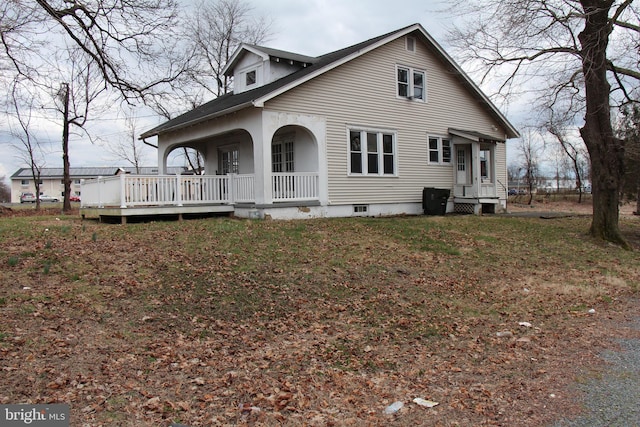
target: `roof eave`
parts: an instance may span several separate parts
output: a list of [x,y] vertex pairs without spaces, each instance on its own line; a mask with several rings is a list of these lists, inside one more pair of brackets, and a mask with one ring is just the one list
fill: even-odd
[[148,138],[187,127],[193,126],[206,121],[228,114],[233,113],[251,106],[257,106],[254,101],[249,101],[244,103],[216,112],[206,116],[197,118],[187,122],[177,124],[168,128],[156,130],[156,128],[146,132],[140,135],[139,139]]

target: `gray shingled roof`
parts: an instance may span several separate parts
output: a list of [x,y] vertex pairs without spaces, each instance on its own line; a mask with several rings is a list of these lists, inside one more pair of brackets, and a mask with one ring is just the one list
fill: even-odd
[[[232,92],[221,96],[143,133],[140,138],[146,138],[158,135],[165,132],[189,126],[253,106],[253,102],[298,81],[303,81],[304,77],[316,72],[321,72],[324,68],[329,69],[331,65],[340,61],[385,39],[404,32],[415,26],[416,30],[411,33],[416,34],[442,60],[443,64],[470,92],[480,103],[485,105],[494,118],[505,126],[509,137],[515,137],[519,136],[518,132],[478,87],[440,46],[426,32],[418,23],[406,27],[330,53],[314,58],[273,49],[272,53],[276,56],[288,57],[297,56],[302,60],[307,59],[315,59],[310,65],[282,78],[258,88],[237,94]],[[255,47],[267,53],[269,48]]]
[[[165,131],[183,127],[239,110],[251,106],[253,101],[297,80],[349,55],[375,43],[393,34],[405,30],[403,28],[346,48],[314,58],[314,63],[293,73],[261,87],[238,94],[230,93],[221,96],[190,111],[166,122],[142,134],[141,139],[157,135]],[[289,56],[298,54],[288,53]],[[272,50],[281,53],[284,51]],[[262,46],[258,49],[265,50]]]

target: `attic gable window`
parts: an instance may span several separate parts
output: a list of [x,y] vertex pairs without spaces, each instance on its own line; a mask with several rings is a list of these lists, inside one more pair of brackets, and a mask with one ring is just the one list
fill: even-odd
[[415,50],[415,41],[416,41],[414,37],[406,37],[406,47],[407,51],[414,52]]
[[398,66],[397,69],[397,93],[398,97],[416,100],[426,101],[426,90],[425,92],[426,79],[425,72],[408,67]]
[[256,84],[256,70],[251,70],[253,71],[248,71],[246,74],[246,78],[245,83],[246,87]]

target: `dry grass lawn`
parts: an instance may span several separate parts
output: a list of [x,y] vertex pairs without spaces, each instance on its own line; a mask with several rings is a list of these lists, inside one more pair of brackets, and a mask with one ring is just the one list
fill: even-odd
[[[76,216],[34,215],[5,211],[0,222],[0,403],[70,403],[72,426],[167,426],[176,421],[191,426],[246,425],[264,426],[327,425],[545,426],[560,417],[579,414],[572,386],[581,367],[589,366],[630,315],[638,315],[636,303],[640,280],[640,253],[592,241],[586,234],[590,218],[581,216],[554,219],[471,216],[328,219],[301,221],[253,221],[224,218],[117,225],[85,221]],[[640,218],[626,215],[620,222],[625,233],[640,250]],[[405,406],[392,416],[383,413],[385,407],[400,400]],[[439,402],[430,409],[413,402],[414,397]]]

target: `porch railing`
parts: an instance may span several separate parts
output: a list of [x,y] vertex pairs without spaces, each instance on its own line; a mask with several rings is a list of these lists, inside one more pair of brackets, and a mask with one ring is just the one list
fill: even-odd
[[492,183],[484,183],[480,185],[479,189],[477,189],[472,185],[468,185],[456,184],[454,187],[454,196],[463,198],[490,197],[497,197],[497,192],[496,185]]
[[309,172],[307,173],[273,173],[272,178],[272,194],[274,202],[285,201],[294,201],[317,200],[319,196],[319,177],[317,173]]
[[[209,175],[135,175],[123,174],[118,176],[102,177],[82,181],[81,192],[82,196],[81,207],[109,207],[174,206],[205,204],[230,204],[255,202],[255,176],[251,174]],[[319,199],[318,173],[277,173],[272,176],[272,197],[274,202],[312,200]]]

